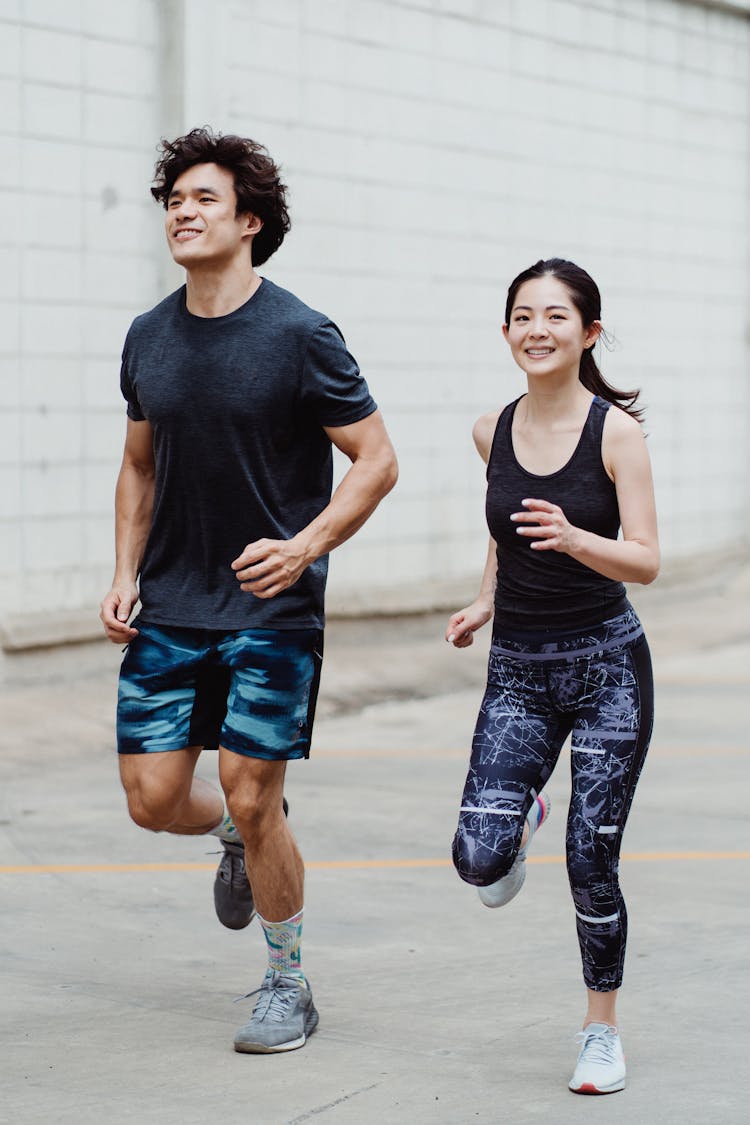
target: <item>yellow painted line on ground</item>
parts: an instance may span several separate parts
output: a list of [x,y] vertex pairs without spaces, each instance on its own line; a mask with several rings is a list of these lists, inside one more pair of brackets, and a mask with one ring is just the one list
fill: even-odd
[[655,675],[654,679],[655,685],[678,686],[742,686],[750,684],[750,677],[738,675],[724,675],[718,674],[706,676],[687,674],[683,675],[666,673],[662,675]]
[[[411,748],[347,748],[333,749],[329,748],[313,749],[312,759],[320,757],[379,758],[413,758],[428,757],[432,759],[465,759],[468,765],[470,753],[469,745],[464,749],[434,749],[421,747]],[[649,754],[655,757],[746,756],[750,754],[750,743],[742,746],[722,746],[718,745],[689,747],[660,746],[656,743],[649,749]]]
[[[202,862],[166,862],[160,863],[16,865],[0,865],[0,874],[65,874],[98,873],[141,873],[158,872],[165,873],[213,871],[217,864]],[[311,861],[305,865],[308,870],[359,870],[376,869],[443,868],[452,866],[450,858],[433,858]],[[750,851],[672,851],[663,852],[623,853],[622,860],[633,862],[670,862],[712,860],[750,860]],[[539,855],[528,857],[527,863],[539,865],[565,863],[565,857],[561,855]]]

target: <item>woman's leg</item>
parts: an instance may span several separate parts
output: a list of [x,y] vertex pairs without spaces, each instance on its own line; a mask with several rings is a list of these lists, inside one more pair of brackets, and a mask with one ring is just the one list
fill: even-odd
[[627,913],[617,877],[622,836],[651,735],[653,715],[653,687],[649,650],[643,637],[633,647],[609,653],[586,663],[585,676],[579,666],[583,693],[573,732],[571,751],[572,793],[567,836],[568,873],[576,912],[577,927],[589,1000],[586,1021],[614,1023],[616,994],[621,984],[627,936]]
[[453,850],[454,863],[461,879],[476,886],[487,887],[508,874],[521,846],[526,817],[533,801],[551,774],[570,726],[547,706],[545,680],[539,666],[493,656],[490,660],[490,675],[475,729],[470,765],[465,784]]

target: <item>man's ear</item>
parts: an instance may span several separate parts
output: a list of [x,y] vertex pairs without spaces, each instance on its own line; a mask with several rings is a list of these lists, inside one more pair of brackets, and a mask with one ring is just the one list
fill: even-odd
[[257,216],[249,212],[241,216],[243,223],[243,228],[242,237],[253,237],[259,233],[263,226],[262,220]]

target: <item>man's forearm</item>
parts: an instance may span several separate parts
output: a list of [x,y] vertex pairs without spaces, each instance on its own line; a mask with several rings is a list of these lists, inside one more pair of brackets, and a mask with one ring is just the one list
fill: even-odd
[[337,488],[326,508],[295,537],[299,542],[309,563],[339,546],[359,530],[375,510],[380,502],[395,485],[398,474],[395,456],[389,450],[380,456],[371,458],[361,457],[354,462]]
[[152,521],[154,493],[154,474],[144,472],[131,465],[123,465],[118,478],[115,501],[116,551],[115,581],[135,581],[139,571]]

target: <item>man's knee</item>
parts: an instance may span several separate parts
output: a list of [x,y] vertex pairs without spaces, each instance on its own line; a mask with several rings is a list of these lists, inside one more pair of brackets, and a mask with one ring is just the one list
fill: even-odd
[[260,759],[244,758],[237,756],[239,760],[231,762],[232,768],[224,771],[222,778],[228,809],[233,821],[247,843],[254,835],[261,834],[279,817],[283,818],[282,796],[283,792],[284,763],[270,763]]
[[169,779],[145,770],[134,770],[129,766],[121,769],[121,780],[126,793],[129,815],[138,826],[155,832],[166,831],[178,818],[178,811],[184,797],[182,784],[176,787],[169,783]]
[[129,814],[132,820],[141,827],[157,832],[167,830],[175,820],[174,795],[164,793],[145,785],[133,791],[126,791]]

